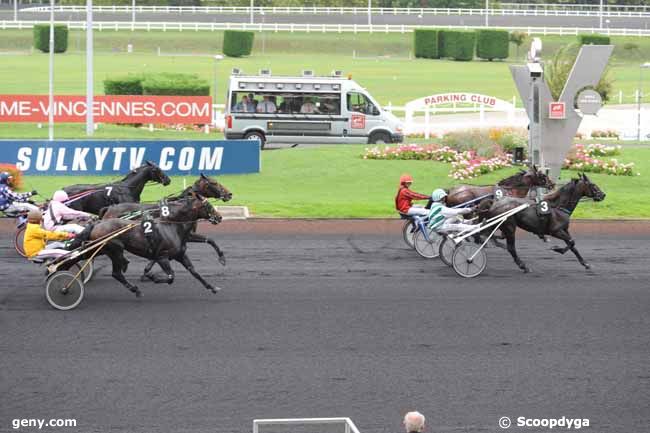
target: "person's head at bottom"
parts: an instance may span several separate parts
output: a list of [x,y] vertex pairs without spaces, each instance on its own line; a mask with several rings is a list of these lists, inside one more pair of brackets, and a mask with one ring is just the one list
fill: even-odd
[[30,210],[27,217],[28,218],[28,222],[34,224],[40,224],[42,219],[42,215],[40,211],[38,210]]
[[412,411],[407,413],[404,417],[403,423],[405,428],[406,433],[420,433],[424,431],[425,421],[425,417],[420,413],[416,411]]

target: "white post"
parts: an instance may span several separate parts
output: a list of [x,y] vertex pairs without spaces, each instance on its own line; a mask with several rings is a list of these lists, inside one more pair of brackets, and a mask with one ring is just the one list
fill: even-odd
[[429,107],[428,105],[425,109],[425,139],[429,139],[430,137],[430,112]]
[[254,24],[254,15],[253,11],[254,5],[254,0],[251,0],[250,3],[250,24]]
[[94,77],[93,70],[93,31],[92,0],[87,0],[87,11],[86,34],[86,76],[87,80],[86,89],[86,136],[92,136],[94,132],[93,102],[94,98],[94,85],[93,81]]
[[488,27],[489,25],[489,0],[485,0],[485,27]]
[[599,18],[600,28],[601,30],[603,27],[603,6],[604,0],[600,0]]
[[50,21],[49,44],[49,98],[48,121],[48,137],[51,142],[54,138],[54,97],[53,93],[54,53],[54,12],[55,0],[50,0]]
[[485,123],[485,113],[484,106],[485,105],[481,104],[479,109],[480,117],[479,123],[481,127],[483,127]]
[[14,0],[14,21],[18,21],[18,0]]
[[132,0],[132,28],[133,30],[136,19],[136,4],[135,0]]
[[372,0],[368,0],[368,26],[370,27],[372,24],[372,19],[371,8]]

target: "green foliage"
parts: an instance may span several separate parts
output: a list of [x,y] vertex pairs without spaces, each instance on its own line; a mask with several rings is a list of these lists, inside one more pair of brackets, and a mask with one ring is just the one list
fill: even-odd
[[440,57],[444,57],[453,58],[454,60],[467,61],[472,60],[474,56],[474,52],[476,41],[476,33],[472,31],[442,30],[440,32]]
[[[564,87],[578,54],[579,48],[578,44],[569,44],[559,49],[545,65],[545,78],[554,99],[558,100]],[[613,84],[614,80],[611,73],[611,68],[608,64],[598,84],[594,88],[601,96],[604,103],[610,100],[613,90]],[[592,88],[588,86],[584,88]]]
[[157,73],[155,74],[129,75],[125,77],[109,78],[104,81],[104,93],[116,95],[171,95],[194,96],[210,96],[210,87],[207,81],[194,74],[170,73]]
[[596,34],[578,34],[578,43],[581,45],[610,45],[610,37],[606,35]]
[[223,38],[223,52],[226,56],[233,57],[238,57],[250,55],[252,50],[254,38],[254,32],[250,31],[245,31],[225,30]]
[[[50,24],[38,24],[33,26],[33,46],[43,52],[49,52],[49,42]],[[54,25],[54,53],[62,53],[66,51],[68,46],[68,28],[64,25]]]
[[508,57],[509,53],[509,33],[504,30],[482,29],[476,31],[477,43],[477,57],[491,61],[494,59],[504,59]]
[[104,94],[109,95],[142,95],[143,93],[142,82],[144,78],[143,75],[128,75],[123,77],[111,78],[107,78],[104,82]]
[[440,57],[439,48],[439,29],[414,29],[414,49],[415,57],[420,58],[426,58],[435,59]]

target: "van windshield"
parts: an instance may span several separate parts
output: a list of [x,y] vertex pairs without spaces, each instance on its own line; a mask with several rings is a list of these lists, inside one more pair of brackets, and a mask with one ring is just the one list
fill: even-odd
[[380,114],[379,110],[370,100],[367,96],[362,93],[356,92],[352,92],[347,94],[347,107],[348,111],[353,112],[361,113],[369,115],[378,115]]
[[231,112],[250,113],[283,114],[302,114],[325,115],[340,115],[341,111],[340,98],[340,94],[308,93],[264,92],[233,92],[231,99]]

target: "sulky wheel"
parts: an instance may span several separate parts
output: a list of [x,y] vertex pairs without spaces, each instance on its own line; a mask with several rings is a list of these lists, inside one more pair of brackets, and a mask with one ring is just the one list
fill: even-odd
[[23,227],[18,228],[14,239],[14,247],[16,251],[19,255],[23,257],[27,257],[25,253],[23,244],[26,228],[26,226],[21,226]]
[[456,246],[453,240],[450,239],[446,236],[444,236],[441,241],[439,245],[439,256],[443,263],[444,263],[448,266],[453,266],[452,262],[453,256]]
[[90,261],[87,266],[85,261],[81,261],[72,265],[69,271],[76,275],[82,267],[85,267],[82,274],[82,278],[84,285],[90,281],[94,275],[94,262]]
[[428,232],[428,241],[424,234],[421,230],[418,230],[414,237],[414,247],[417,253],[421,256],[425,258],[430,259],[437,257],[439,254],[439,245],[442,239],[442,237],[433,229],[425,228]]
[[414,232],[415,228],[413,220],[409,219],[404,223],[403,230],[403,238],[406,243],[410,248],[414,248]]
[[487,263],[487,256],[481,245],[469,242],[463,242],[456,247],[452,258],[453,267],[457,274],[466,278],[472,278],[481,274],[485,268]]
[[83,282],[79,279],[75,279],[76,272],[64,271],[59,271],[50,275],[46,282],[46,297],[49,303],[55,308],[61,310],[69,310],[74,308],[80,303],[83,298],[84,292],[84,287]]

